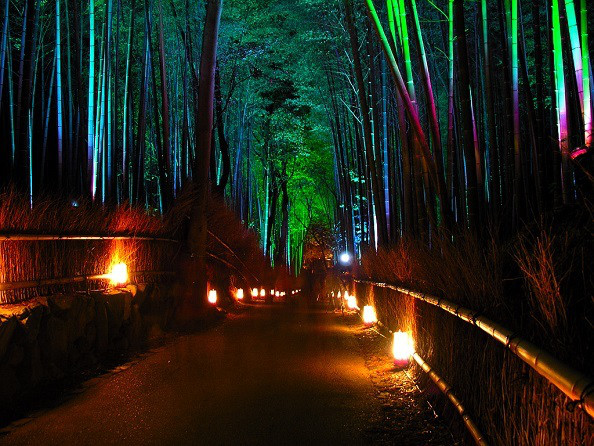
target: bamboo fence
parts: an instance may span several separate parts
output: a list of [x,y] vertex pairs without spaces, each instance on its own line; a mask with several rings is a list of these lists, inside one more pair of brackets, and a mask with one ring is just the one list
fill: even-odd
[[590,417],[594,417],[594,379],[561,362],[542,349],[508,329],[489,319],[477,312],[445,299],[415,291],[402,287],[385,283],[355,279],[356,282],[394,290],[401,293],[405,294],[439,308],[477,327],[502,344],[549,382],[558,388],[577,406],[582,408]]

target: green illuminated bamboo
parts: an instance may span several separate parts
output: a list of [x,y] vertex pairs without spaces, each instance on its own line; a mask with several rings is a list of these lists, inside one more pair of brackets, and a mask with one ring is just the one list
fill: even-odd
[[522,171],[521,164],[520,141],[521,143],[520,130],[519,86],[518,42],[518,0],[511,0],[511,9],[510,13],[511,27],[510,31],[511,41],[511,62],[512,100],[513,134],[514,160],[513,195],[514,217],[516,218],[519,211],[520,201],[520,188]]
[[441,211],[447,224],[451,220],[449,211],[446,205],[445,194],[446,189],[444,179],[438,174],[435,162],[430,151],[426,136],[423,130],[414,104],[408,92],[400,71],[398,67],[386,35],[372,0],[366,0],[366,3],[370,17],[380,40],[390,67],[396,86],[398,93],[402,100],[405,109],[420,147],[422,156],[426,160],[430,175],[432,181],[440,198]]
[[554,70],[553,75],[555,87],[556,122],[558,132],[557,136],[558,146],[561,153],[561,189],[563,202],[567,203],[570,195],[569,151],[567,114],[564,67],[562,49],[561,26],[559,4],[559,0],[552,0],[552,18],[553,68]]
[[581,111],[583,112],[584,107],[583,86],[583,77],[582,54],[580,38],[577,21],[574,0],[564,0],[565,5],[566,17],[568,26],[569,36],[576,80]]
[[582,80],[583,84],[582,88],[583,92],[583,106],[584,140],[586,148],[590,148],[592,144],[593,132],[592,107],[590,81],[590,61],[588,41],[588,30],[587,11],[586,0],[580,0],[581,18],[581,51],[583,74]]

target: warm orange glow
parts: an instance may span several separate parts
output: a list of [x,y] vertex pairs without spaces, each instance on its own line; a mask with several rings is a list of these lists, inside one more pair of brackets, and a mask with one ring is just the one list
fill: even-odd
[[214,304],[212,305],[216,304],[218,299],[217,292],[215,289],[211,289],[208,293],[208,299],[209,303]]
[[339,298],[341,298],[341,291],[338,291],[337,296]]
[[266,295],[265,289],[263,287],[260,291],[260,295],[261,297],[265,297]]
[[257,297],[259,293],[257,288],[253,288],[251,291],[252,298],[253,297]]
[[275,290],[273,289],[270,290],[270,295],[274,296],[275,294]]
[[396,364],[403,365],[408,363],[410,357],[414,352],[414,342],[410,334],[406,332],[399,331],[394,333],[393,349],[393,353],[394,359]]
[[236,292],[236,298],[239,300],[243,300],[244,296],[244,290],[242,288],[238,288]]
[[275,294],[276,297],[279,297],[280,296],[280,292],[278,291],[276,291]]
[[112,285],[125,285],[128,281],[128,275],[127,264],[123,263],[118,263],[112,266],[111,272],[107,275]]
[[349,309],[353,310],[358,309],[357,300],[355,296],[348,296],[347,299],[347,305]]
[[364,324],[369,326],[373,325],[378,322],[377,321],[377,315],[374,307],[370,305],[366,305],[363,309],[363,318]]

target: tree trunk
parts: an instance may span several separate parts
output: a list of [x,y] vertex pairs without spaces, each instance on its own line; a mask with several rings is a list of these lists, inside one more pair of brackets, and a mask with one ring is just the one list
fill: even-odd
[[178,312],[178,320],[182,322],[191,320],[205,303],[207,282],[205,257],[206,253],[207,225],[206,217],[209,183],[208,179],[213,123],[213,116],[216,58],[220,20],[223,4],[223,0],[208,0],[203,36],[198,95],[198,105],[196,117],[196,156],[194,164],[194,175],[195,195],[192,207],[187,238],[187,250],[182,267],[182,304]]

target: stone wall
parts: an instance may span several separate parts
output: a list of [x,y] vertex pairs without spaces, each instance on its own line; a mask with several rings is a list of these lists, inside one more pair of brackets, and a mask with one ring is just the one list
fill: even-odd
[[150,339],[159,337],[172,322],[176,302],[171,293],[171,286],[166,284],[145,285],[131,285],[125,288],[103,292],[79,293],[36,298],[19,304],[0,306],[0,402],[0,418],[6,416],[11,404],[29,397],[40,387],[96,366],[102,358],[139,349]]

